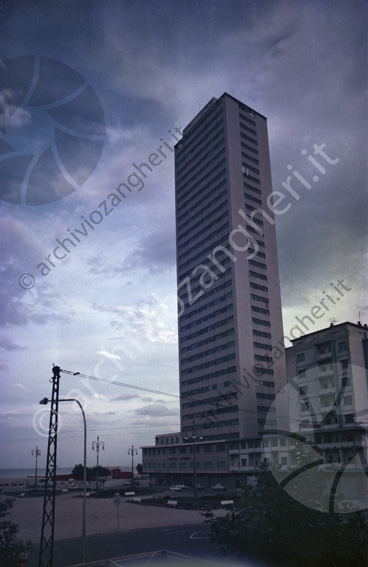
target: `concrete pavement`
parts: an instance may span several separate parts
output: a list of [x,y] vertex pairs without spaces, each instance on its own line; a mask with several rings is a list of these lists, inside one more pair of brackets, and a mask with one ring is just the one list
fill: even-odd
[[[191,510],[182,510],[128,503],[128,498],[122,497],[119,512],[119,531],[152,527],[171,526],[203,522],[205,518],[199,511]],[[61,539],[82,536],[82,505],[83,499],[71,493],[56,496],[55,517],[55,539]],[[43,501],[43,497],[28,497],[26,498],[16,498],[13,509],[7,518],[19,524],[20,529],[18,535],[22,540],[31,540],[33,544],[40,541]],[[87,535],[117,531],[117,512],[112,498],[88,499],[86,503],[86,531]]]

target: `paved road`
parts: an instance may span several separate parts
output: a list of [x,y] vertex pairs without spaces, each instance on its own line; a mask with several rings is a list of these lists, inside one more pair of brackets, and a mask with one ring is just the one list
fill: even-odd
[[[192,556],[212,560],[219,559],[218,547],[209,541],[209,526],[206,522],[201,524],[195,523],[178,526],[171,526],[130,530],[126,531],[92,535],[87,537],[86,554],[86,561],[94,561],[165,549]],[[54,567],[64,567],[81,563],[81,555],[82,545],[81,538],[69,538],[71,539],[57,540],[54,544]],[[29,553],[29,567],[38,567],[38,549],[36,545]]]

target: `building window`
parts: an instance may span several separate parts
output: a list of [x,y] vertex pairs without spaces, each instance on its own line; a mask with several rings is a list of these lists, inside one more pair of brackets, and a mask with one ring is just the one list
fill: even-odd
[[349,385],[350,383],[349,379],[348,377],[344,377],[343,379],[342,377],[342,386],[345,387]]
[[212,445],[205,445],[204,447],[204,451],[205,453],[209,453],[212,452]]
[[218,452],[226,451],[225,450],[225,445],[223,444],[217,444],[216,448]]
[[172,462],[169,464],[169,468],[172,469],[176,469],[176,462]]
[[354,414],[346,414],[345,417],[345,423],[347,424],[354,423]]
[[347,350],[347,342],[345,341],[338,343],[338,350],[339,352]]
[[283,466],[287,465],[287,457],[281,457],[280,462],[281,460],[281,465]]
[[187,463],[185,462],[181,462],[180,465],[180,469],[182,470],[186,469],[186,467]]
[[346,396],[344,396],[343,400],[343,404],[346,405],[351,405],[352,403],[352,396],[350,395]]
[[297,356],[297,363],[301,363],[305,361],[305,353],[299,353]]
[[180,447],[179,449],[179,453],[181,454],[185,454],[186,452],[186,447],[184,446],[185,447]]
[[346,359],[342,360],[340,362],[342,370],[347,369],[348,367],[348,360]]
[[224,461],[217,461],[217,469],[221,470],[225,470],[226,468],[226,462]]
[[247,465],[247,459],[242,459],[241,461],[241,465],[244,467],[248,466]]
[[205,467],[204,466],[205,470],[211,470],[213,468],[213,464],[210,460],[209,462],[206,462],[204,463]]

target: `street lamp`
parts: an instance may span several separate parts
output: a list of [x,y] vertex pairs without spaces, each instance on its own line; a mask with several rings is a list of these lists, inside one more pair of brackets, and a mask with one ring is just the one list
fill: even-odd
[[[83,477],[83,508],[82,531],[82,558],[84,563],[86,560],[86,459],[87,449],[86,451],[87,443],[87,433],[85,413],[81,404],[78,399],[72,398],[64,398],[59,400],[59,402],[76,402],[79,406],[81,410],[83,418],[84,430],[84,454]],[[50,400],[46,397],[39,402],[42,405],[46,405]]]
[[[193,445],[194,461],[193,465],[194,481],[194,491],[195,507],[198,508],[198,503],[197,480],[197,472],[196,449],[196,442],[203,440],[203,436],[198,436],[197,432],[199,427],[195,425],[193,420],[193,425],[185,430],[186,432],[183,437],[185,441],[190,441]],[[194,432],[190,435],[188,435],[188,432],[192,430]]]
[[133,483],[134,473],[134,454],[138,455],[138,451],[135,447],[134,449],[134,445],[132,445],[132,447],[128,449],[128,455],[131,455],[132,457],[132,481]]
[[38,456],[42,455],[41,454],[41,450],[40,450],[37,445],[36,448],[32,450],[32,457],[34,454],[35,458],[35,489],[36,491],[38,487],[37,484],[37,470],[38,472],[37,466],[37,462]]
[[97,465],[96,484],[96,489],[97,497],[99,494],[99,455],[100,447],[104,450],[105,443],[104,442],[99,440],[99,436],[97,436],[97,441],[93,441],[92,446],[92,450],[96,449],[97,457]]

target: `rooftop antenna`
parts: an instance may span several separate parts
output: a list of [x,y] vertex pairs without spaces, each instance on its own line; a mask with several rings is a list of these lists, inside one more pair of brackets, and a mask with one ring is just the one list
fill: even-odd
[[338,321],[338,319],[336,318],[330,318],[329,321],[330,321],[330,325],[331,327],[335,325]]

